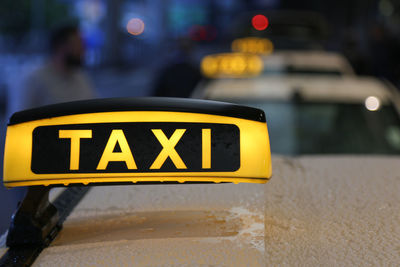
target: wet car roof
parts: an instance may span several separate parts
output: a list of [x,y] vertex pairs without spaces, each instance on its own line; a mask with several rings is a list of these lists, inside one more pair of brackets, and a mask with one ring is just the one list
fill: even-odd
[[96,187],[89,192],[68,218],[61,233],[51,246],[45,249],[32,266],[66,266],[83,264],[101,266],[132,264],[136,266],[187,265],[264,266],[268,264],[280,264],[295,265],[301,262],[307,265],[328,265],[337,263],[338,257],[343,264],[364,264],[366,260],[373,265],[394,264],[400,261],[397,251],[399,230],[398,225],[400,206],[400,181],[397,176],[400,171],[399,157],[355,157],[320,156],[316,157],[285,158],[273,157],[274,178],[268,185],[253,185],[249,184],[137,186]]

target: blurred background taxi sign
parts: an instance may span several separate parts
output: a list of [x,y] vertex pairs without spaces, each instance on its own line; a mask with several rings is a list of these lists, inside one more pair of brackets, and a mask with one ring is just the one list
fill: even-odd
[[73,102],[42,107],[16,113],[11,117],[7,130],[4,161],[4,185],[8,187],[40,185],[59,185],[99,183],[176,182],[200,182],[266,183],[271,175],[270,145],[264,111],[258,109],[221,102],[170,98],[138,98],[134,99],[125,98],[121,99],[92,100]]
[[234,52],[253,53],[257,54],[268,55],[272,53],[274,49],[273,43],[268,39],[266,38],[251,37],[247,37],[245,38],[241,38],[237,39],[232,42],[232,51]]
[[203,58],[201,65],[201,70],[204,75],[209,78],[242,78],[253,77],[257,76],[262,72],[263,68],[263,62],[260,57],[254,54],[244,53],[223,53],[221,54],[209,55]]

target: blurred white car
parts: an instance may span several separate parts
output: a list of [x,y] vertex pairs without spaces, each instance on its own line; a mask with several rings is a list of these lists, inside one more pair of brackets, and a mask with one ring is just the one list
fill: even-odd
[[276,153],[293,155],[300,154],[340,153],[355,154],[396,154],[400,153],[400,139],[399,94],[390,85],[371,77],[317,75],[262,76],[250,79],[213,79],[195,92],[194,97],[238,103],[263,109],[266,113],[271,143],[271,152]]
[[354,71],[347,59],[339,53],[315,50],[310,51],[292,50],[278,50],[267,56],[263,56],[264,69],[263,74],[277,74],[281,75],[294,74],[323,75],[354,75]]

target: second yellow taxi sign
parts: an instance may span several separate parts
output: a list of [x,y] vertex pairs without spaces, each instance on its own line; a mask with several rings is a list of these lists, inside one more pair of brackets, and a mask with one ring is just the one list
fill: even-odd
[[258,56],[254,54],[240,53],[224,53],[220,54],[209,55],[204,57],[201,63],[201,70],[204,75],[209,78],[240,78],[253,77],[258,75],[262,72],[263,68],[263,62]]
[[242,38],[234,40],[232,43],[232,51],[235,52],[252,53],[264,55],[268,55],[272,53],[274,49],[273,43],[270,40],[266,38],[250,37],[245,37],[247,38]]

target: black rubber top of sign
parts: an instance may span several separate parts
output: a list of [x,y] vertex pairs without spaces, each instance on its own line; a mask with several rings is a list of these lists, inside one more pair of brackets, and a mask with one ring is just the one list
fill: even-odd
[[264,122],[266,121],[264,112],[259,109],[229,103],[206,100],[175,98],[148,97],[144,98],[115,98],[87,100],[63,103],[45,106],[37,108],[17,112],[12,115],[9,121],[9,125],[21,123],[36,120],[69,115],[104,112],[123,111],[161,111],[184,112],[209,114],[241,118],[255,121]]

